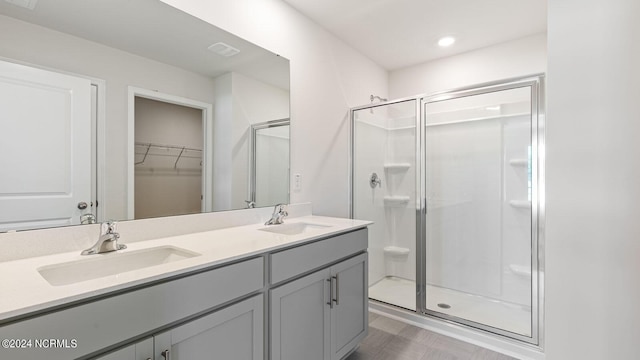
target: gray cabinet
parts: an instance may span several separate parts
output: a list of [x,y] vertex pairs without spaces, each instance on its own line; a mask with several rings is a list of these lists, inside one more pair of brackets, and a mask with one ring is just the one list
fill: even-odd
[[[47,339],[51,337],[73,340],[76,345],[52,350],[46,348],[0,349],[0,358],[65,360],[93,356],[92,360],[178,360],[205,359],[264,360],[270,356],[270,360],[339,360],[354,349],[367,333],[367,229],[358,229],[252,257],[233,263],[164,280],[81,302],[62,309],[55,309],[5,325],[0,326],[0,339]],[[269,355],[265,353],[265,338],[268,342]]]
[[271,360],[327,360],[331,359],[330,352],[330,308],[329,303],[330,269],[324,269],[271,290],[270,294],[271,304],[270,332],[271,336]]
[[367,268],[367,254],[365,253],[340,263],[331,268],[331,273],[334,288],[333,299],[334,304],[331,314],[331,338],[332,360],[341,359],[353,350],[366,334],[368,327],[368,315]]
[[0,349],[0,359],[29,359],[68,360],[95,354],[116,344],[123,344],[137,337],[184,321],[199,314],[203,314],[264,288],[264,263],[262,257],[251,259],[175,279],[88,302],[59,311],[52,312],[0,327],[0,339],[48,339],[52,337],[76,341],[77,346],[58,348],[54,351],[40,347],[33,347],[25,349]]
[[263,346],[264,332],[263,320],[264,304],[263,295],[258,295],[181,325],[134,344],[92,359],[95,360],[162,360],[167,359],[176,360],[203,359],[212,358],[242,360],[264,360]]
[[154,339],[155,359],[187,360],[194,359],[223,359],[246,360],[263,360],[264,356],[263,347],[264,332],[263,325],[263,295],[258,295],[213,313],[167,331],[156,335]]
[[153,338],[148,338],[137,343],[118,350],[99,357],[93,358],[93,360],[154,360],[153,353]]
[[270,291],[270,306],[271,360],[339,360],[350,352],[367,333],[367,294],[366,290],[367,262],[367,253],[359,255],[285,284]]

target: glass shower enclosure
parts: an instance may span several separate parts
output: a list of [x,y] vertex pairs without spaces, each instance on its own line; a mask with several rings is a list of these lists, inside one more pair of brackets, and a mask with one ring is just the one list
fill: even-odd
[[369,232],[369,299],[427,315],[538,345],[541,314],[541,259],[539,253],[543,215],[543,148],[542,75],[424,96],[368,105],[352,109],[352,175],[352,217],[375,221]]

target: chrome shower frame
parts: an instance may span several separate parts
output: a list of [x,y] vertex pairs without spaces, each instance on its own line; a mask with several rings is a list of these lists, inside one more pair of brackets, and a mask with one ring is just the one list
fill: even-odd
[[[444,323],[469,329],[477,329],[500,336],[507,340],[517,340],[517,343],[540,351],[544,346],[544,273],[545,185],[545,82],[545,74],[535,74],[527,76],[486,83],[425,95],[421,95],[355,107],[350,110],[349,145],[349,214],[352,219],[354,215],[354,158],[355,150],[354,145],[355,125],[354,116],[356,111],[391,105],[408,101],[416,101],[416,155],[416,192],[418,196],[416,203],[416,313]],[[531,87],[531,127],[532,171],[531,246],[532,283],[531,290],[531,337],[504,330],[426,309],[426,218],[427,214],[426,185],[426,107],[429,103],[499,91],[514,89],[525,87]],[[409,310],[402,309],[398,311],[414,313]]]
[[[249,143],[250,149],[249,179],[248,200],[255,205],[256,200],[257,182],[256,184],[257,164],[257,131],[264,129],[290,125],[290,118],[284,118],[260,123],[251,124],[250,129],[250,139]],[[288,194],[287,203],[290,199],[290,194]],[[290,174],[287,174],[288,182],[290,178]],[[247,204],[251,204],[248,201]]]

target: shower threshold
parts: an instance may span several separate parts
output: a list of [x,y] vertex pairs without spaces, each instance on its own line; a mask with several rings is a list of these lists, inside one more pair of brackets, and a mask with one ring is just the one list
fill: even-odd
[[416,285],[415,281],[405,279],[398,277],[389,276],[382,279],[369,287],[369,298],[375,300],[397,306],[410,310],[416,311]]
[[[496,328],[527,336],[531,336],[531,308],[489,298],[431,285],[426,285],[427,301],[426,306],[428,310],[464,319]],[[415,281],[391,276],[382,279],[369,287],[369,298],[378,301],[410,310],[416,311],[416,286]]]

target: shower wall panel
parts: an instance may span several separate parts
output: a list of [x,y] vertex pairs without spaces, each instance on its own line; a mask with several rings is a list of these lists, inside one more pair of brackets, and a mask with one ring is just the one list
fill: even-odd
[[383,250],[388,234],[384,204],[384,193],[381,187],[371,188],[369,184],[370,174],[375,173],[383,177],[384,172],[383,161],[385,155],[387,138],[387,131],[384,126],[386,122],[380,117],[382,111],[378,110],[378,116],[367,111],[356,114],[354,125],[354,145],[358,146],[354,154],[354,167],[353,172],[354,180],[353,193],[354,202],[353,207],[354,217],[375,222],[369,228],[369,285],[374,284],[386,276]]
[[427,249],[427,284],[439,286],[468,293],[493,297],[499,297],[501,289],[501,197],[501,176],[502,156],[501,122],[497,119],[473,122],[445,124],[429,126],[427,130],[426,146],[428,215],[426,219]]
[[389,120],[387,135],[388,139],[388,147],[385,158],[386,197],[407,197],[408,201],[392,206],[387,206],[386,211],[388,234],[387,245],[409,250],[408,255],[387,255],[387,276],[391,276],[414,281],[416,277],[416,240],[415,236],[416,222],[416,164],[415,138],[416,134],[415,116],[407,117],[399,118]]

